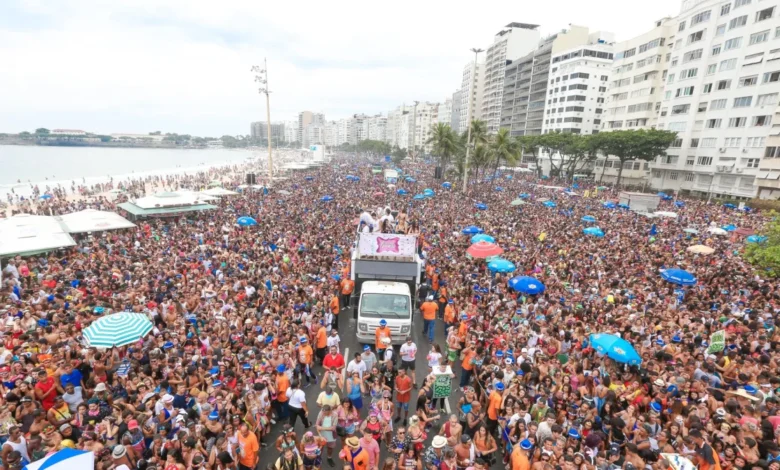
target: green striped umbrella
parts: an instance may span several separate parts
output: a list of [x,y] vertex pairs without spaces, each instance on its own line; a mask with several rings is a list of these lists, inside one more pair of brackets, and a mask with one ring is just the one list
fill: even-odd
[[108,315],[97,320],[84,330],[83,335],[88,346],[105,348],[118,347],[134,343],[148,334],[153,328],[152,322],[143,314],[131,312],[121,312]]

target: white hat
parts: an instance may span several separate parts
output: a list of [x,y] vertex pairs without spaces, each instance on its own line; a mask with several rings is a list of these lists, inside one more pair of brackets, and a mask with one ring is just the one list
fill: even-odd
[[447,443],[447,439],[443,436],[438,435],[433,438],[432,444],[431,444],[434,449],[438,449],[443,448],[445,447]]
[[106,387],[105,383],[100,382],[95,388],[95,392],[101,392],[106,391]]
[[169,403],[173,402],[174,398],[173,396],[169,394],[165,394],[162,399],[164,403]]

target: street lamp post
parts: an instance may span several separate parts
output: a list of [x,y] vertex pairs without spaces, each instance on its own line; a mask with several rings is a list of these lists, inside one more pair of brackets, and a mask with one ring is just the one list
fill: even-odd
[[267,126],[268,159],[268,181],[267,185],[271,187],[273,183],[273,162],[272,151],[270,109],[270,91],[268,81],[267,61],[264,57],[264,65],[262,69],[258,66],[252,66],[251,71],[256,74],[254,80],[262,85],[257,91],[261,94],[265,94],[266,98]]
[[463,182],[462,192],[466,194],[468,179],[468,168],[471,140],[471,135],[472,105],[474,90],[476,83],[477,62],[478,54],[484,50],[472,47],[471,51],[474,52],[474,65],[472,73],[472,81],[469,91],[468,102],[467,125],[468,126],[467,133],[467,140],[466,153],[464,165]]

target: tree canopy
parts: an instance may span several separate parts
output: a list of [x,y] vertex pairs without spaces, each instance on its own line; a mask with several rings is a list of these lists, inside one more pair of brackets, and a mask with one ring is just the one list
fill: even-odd
[[776,217],[776,213],[770,212],[771,220],[765,228],[763,235],[767,238],[760,243],[752,243],[747,245],[745,249],[745,258],[752,264],[763,271],[762,275],[774,278],[780,277],[780,220]]

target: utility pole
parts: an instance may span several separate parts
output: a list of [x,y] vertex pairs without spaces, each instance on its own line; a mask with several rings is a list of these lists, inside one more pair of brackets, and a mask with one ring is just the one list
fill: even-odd
[[414,162],[416,155],[416,116],[417,106],[419,103],[419,101],[414,101],[413,115],[412,136],[412,143],[411,147],[410,156]]
[[262,69],[258,66],[252,66],[251,71],[255,73],[255,82],[261,83],[261,88],[257,89],[260,94],[265,94],[266,98],[267,130],[268,154],[268,181],[267,186],[271,187],[273,183],[273,166],[271,129],[270,110],[270,93],[268,82],[267,59],[264,58],[264,65]]
[[472,102],[476,84],[477,60],[478,54],[484,50],[472,47],[471,51],[474,52],[474,66],[472,72],[472,82],[469,90],[467,119],[467,143],[465,160],[464,164],[463,185],[462,190],[464,194],[467,192],[468,176],[468,168],[471,140],[471,134],[472,106]]

